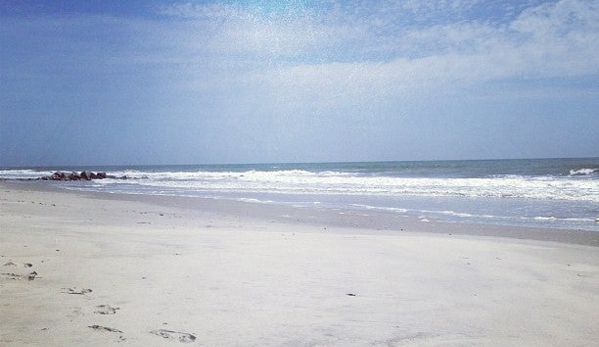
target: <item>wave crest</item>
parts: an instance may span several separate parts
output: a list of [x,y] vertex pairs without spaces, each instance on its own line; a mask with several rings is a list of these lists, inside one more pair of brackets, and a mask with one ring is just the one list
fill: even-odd
[[587,168],[581,168],[583,169],[574,170],[570,170],[569,175],[572,176],[587,176],[592,175],[595,173],[599,171],[599,169]]

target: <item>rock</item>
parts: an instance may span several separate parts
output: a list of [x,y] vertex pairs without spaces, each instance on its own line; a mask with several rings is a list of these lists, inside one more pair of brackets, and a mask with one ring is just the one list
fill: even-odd
[[59,181],[64,181],[68,180],[68,177],[64,172],[58,171],[54,173],[49,177],[50,180]]
[[95,173],[91,171],[83,171],[80,173],[73,172],[68,175],[60,171],[55,171],[52,175],[48,176],[44,176],[36,179],[41,180],[64,181],[92,180],[95,179],[104,179],[108,178],[115,179],[128,179],[127,175],[118,177],[114,175],[108,175],[104,172]]
[[89,171],[82,171],[80,175],[81,179],[90,181],[92,178],[93,173]]

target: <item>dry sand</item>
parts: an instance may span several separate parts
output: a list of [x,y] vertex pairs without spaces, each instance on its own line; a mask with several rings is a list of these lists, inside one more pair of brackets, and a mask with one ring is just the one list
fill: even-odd
[[0,182],[0,346],[245,346],[597,346],[599,339],[599,251],[596,234],[423,222],[402,216],[291,208],[183,198],[124,196],[70,192],[35,185]]

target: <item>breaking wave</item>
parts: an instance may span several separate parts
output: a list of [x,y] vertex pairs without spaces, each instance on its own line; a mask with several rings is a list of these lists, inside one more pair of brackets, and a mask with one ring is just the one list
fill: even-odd
[[91,168],[42,168],[0,169],[0,179],[32,180],[50,175],[55,171],[100,170],[117,177],[127,176],[127,180],[99,179],[90,181],[44,182],[71,189],[119,193],[185,196],[304,206],[347,207],[365,210],[373,209],[450,220],[557,227],[561,228],[599,230],[599,159],[584,159],[468,161],[445,162],[335,163],[307,164],[260,164],[189,166],[166,166]]
[[585,168],[581,168],[583,169],[574,170],[570,170],[569,176],[587,176],[592,175],[598,172],[599,172],[599,169]]

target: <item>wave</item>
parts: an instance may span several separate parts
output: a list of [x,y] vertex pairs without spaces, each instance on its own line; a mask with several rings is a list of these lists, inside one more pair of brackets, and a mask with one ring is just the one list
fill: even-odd
[[[599,203],[599,183],[594,179],[577,179],[582,175],[586,176],[593,175],[598,169],[583,168],[570,171],[570,176],[540,176],[530,177],[519,175],[509,175],[479,178],[398,177],[391,175],[365,175],[360,173],[330,170],[314,171],[298,169],[276,170],[214,171],[197,170],[193,171],[161,171],[127,170],[113,171],[108,173],[117,177],[126,176],[130,179],[124,181],[104,180],[84,184],[98,188],[110,186],[114,190],[118,185],[123,190],[139,190],[150,194],[154,191],[167,191],[173,194],[183,194],[187,192],[246,192],[274,194],[353,195],[398,197],[399,196],[495,198],[589,201]],[[0,178],[16,179],[21,178],[34,178],[50,174],[50,171],[40,171],[31,169],[21,170],[0,170]]]
[[205,173],[167,178],[160,175],[156,176],[148,175],[149,179],[140,180],[136,183],[145,186],[165,186],[175,188],[199,189],[204,190],[299,194],[323,194],[389,196],[425,196],[525,198],[556,200],[582,200],[599,202],[599,186],[596,181],[578,180],[563,178],[542,179],[520,178],[475,178],[469,179],[447,178],[403,178],[383,176],[367,176],[322,174],[307,172],[266,172],[251,171],[242,173]]
[[135,179],[150,179],[158,181],[181,181],[204,180],[220,180],[233,179],[256,180],[273,179],[271,180],[290,178],[303,178],[332,177],[346,177],[352,174],[345,172],[329,171],[315,172],[304,170],[295,170],[280,170],[266,171],[258,170],[236,171],[163,171],[153,172],[134,170],[127,170],[112,172],[110,173],[116,176],[125,176]]
[[595,168],[596,169],[590,168],[581,168],[583,169],[574,170],[570,170],[569,175],[572,176],[587,176],[592,175],[597,172],[599,172],[599,169]]
[[566,222],[592,223],[596,221],[592,218],[582,218],[566,217],[544,216],[537,216],[535,217],[521,217],[522,220],[531,219],[536,221],[547,222],[557,222],[559,221]]
[[48,170],[24,169],[2,169],[0,172],[0,179],[35,179],[44,176],[50,175],[53,172]]

